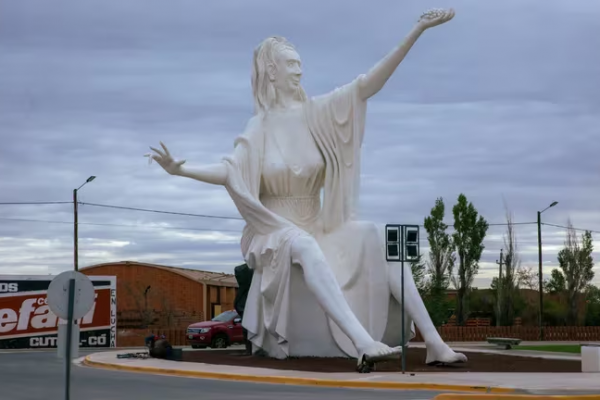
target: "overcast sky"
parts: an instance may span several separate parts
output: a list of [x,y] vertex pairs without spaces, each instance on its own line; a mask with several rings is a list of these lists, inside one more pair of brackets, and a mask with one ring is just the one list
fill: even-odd
[[[456,19],[423,35],[384,89],[370,100],[363,153],[362,218],[381,223],[422,223],[437,197],[443,197],[447,206],[446,223],[453,225],[451,209],[461,191],[491,224],[505,223],[505,202],[518,222],[535,222],[537,212],[556,200],[560,204],[542,214],[544,222],[565,226],[569,217],[576,228],[597,230],[595,246],[600,251],[600,52],[600,1],[532,0],[340,1],[54,0],[4,0],[0,8],[0,202],[71,201],[71,192],[93,174],[98,178],[80,191],[81,202],[240,218],[225,189],[167,175],[157,164],[149,165],[143,155],[162,139],[177,158],[186,158],[190,166],[216,162],[229,152],[253,111],[250,75],[253,48],[268,35],[283,35],[295,44],[304,62],[303,84],[309,95],[323,94],[365,72],[405,37],[422,12],[431,7],[455,7]],[[244,222],[237,219],[215,219],[113,209],[84,205],[80,207],[80,266],[113,261],[130,260],[228,272],[242,262],[238,237]],[[0,274],[53,274],[73,267],[72,205],[0,205]],[[487,286],[495,274],[505,226],[490,226],[476,286]],[[537,266],[537,226],[519,225],[517,232],[523,265]],[[557,266],[556,255],[564,240],[565,229],[543,226],[545,273]]]

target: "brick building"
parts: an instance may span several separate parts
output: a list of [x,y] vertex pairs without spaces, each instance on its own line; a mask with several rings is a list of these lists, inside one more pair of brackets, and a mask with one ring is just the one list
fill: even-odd
[[224,311],[232,309],[237,290],[237,283],[234,275],[128,261],[92,265],[79,270],[87,276],[99,275],[117,276],[117,327],[122,328],[143,328],[147,327],[176,328],[184,328],[191,323],[210,319]]

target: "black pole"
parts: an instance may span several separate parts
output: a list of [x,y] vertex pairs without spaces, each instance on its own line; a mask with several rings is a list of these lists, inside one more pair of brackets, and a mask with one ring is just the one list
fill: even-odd
[[543,283],[542,260],[542,250],[541,227],[541,213],[539,210],[537,213],[538,241],[538,259],[539,263],[538,267],[539,287],[539,336],[541,341],[545,340],[544,339],[543,320]]
[[66,366],[65,373],[66,374],[65,381],[65,400],[70,400],[70,382],[71,360],[71,344],[73,339],[72,336],[73,323],[74,303],[75,281],[76,279],[72,278],[69,280],[68,305],[67,332],[65,355]]
[[73,201],[74,223],[74,270],[78,272],[78,206],[77,193],[77,189],[73,189]]
[[496,326],[500,326],[501,317],[502,311],[501,302],[503,279],[502,269],[503,263],[503,249],[501,249],[500,256],[500,260],[495,262],[499,265],[499,273],[497,291],[497,309],[496,322]]
[[401,337],[402,343],[402,351],[401,358],[402,374],[405,374],[406,361],[405,356],[405,344],[406,340],[405,335],[405,308],[404,293],[405,289],[404,278],[404,269],[405,247],[405,229],[403,225],[401,228],[401,244],[400,248],[401,254],[401,297],[402,317],[402,321],[401,325],[402,333]]

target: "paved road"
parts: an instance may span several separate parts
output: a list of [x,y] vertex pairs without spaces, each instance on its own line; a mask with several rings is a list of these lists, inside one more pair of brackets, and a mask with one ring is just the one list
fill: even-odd
[[[72,382],[71,399],[76,400],[167,400],[215,399],[258,400],[304,399],[353,400],[363,399],[384,400],[431,399],[438,393],[426,391],[401,391],[355,390],[259,384],[225,381],[216,381],[103,370],[74,365],[72,369]],[[27,400],[54,399],[59,400],[64,398],[64,363],[57,358],[55,352],[34,352],[0,353],[0,398],[4,400]]]

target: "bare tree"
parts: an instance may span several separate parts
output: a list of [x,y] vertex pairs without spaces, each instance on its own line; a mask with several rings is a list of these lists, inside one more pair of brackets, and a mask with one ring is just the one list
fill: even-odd
[[150,325],[152,325],[156,318],[156,314],[153,309],[149,305],[148,294],[150,285],[146,285],[141,283],[133,284],[126,282],[124,286],[126,291],[129,295],[133,302],[135,307],[134,311],[139,317],[141,327],[146,328]]
[[520,288],[525,288],[537,291],[539,286],[538,277],[538,272],[531,266],[522,266],[516,270],[517,277],[518,283]]
[[175,324],[175,319],[176,315],[175,310],[172,305],[168,298],[164,294],[160,296],[161,309],[161,313],[163,317],[162,327],[167,328],[172,328]]
[[498,316],[501,325],[512,325],[515,316],[514,307],[514,302],[519,290],[519,285],[518,272],[522,266],[518,252],[518,246],[512,213],[508,209],[505,202],[506,213],[507,229],[504,238],[504,249],[506,250],[503,262],[504,272],[502,277],[498,281],[497,295],[500,299],[499,315]]

